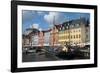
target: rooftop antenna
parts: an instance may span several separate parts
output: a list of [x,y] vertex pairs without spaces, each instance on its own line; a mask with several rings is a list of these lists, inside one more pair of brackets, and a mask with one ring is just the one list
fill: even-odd
[[53,46],[54,48],[55,36],[54,28],[55,22],[55,17],[54,15],[53,22],[53,28],[52,26],[53,34]]
[[55,24],[55,17],[54,15],[53,22],[53,27]]
[[80,18],[81,20],[82,16],[80,13]]
[[68,18],[68,24],[69,36],[69,46],[70,44],[70,29],[69,20],[69,16]]

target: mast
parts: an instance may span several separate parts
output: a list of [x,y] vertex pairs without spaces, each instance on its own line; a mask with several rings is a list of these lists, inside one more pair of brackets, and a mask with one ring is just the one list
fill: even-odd
[[54,48],[55,40],[55,34],[54,29],[55,21],[55,17],[54,15],[53,22],[53,27],[52,28],[53,32],[52,36],[53,34],[53,46]]

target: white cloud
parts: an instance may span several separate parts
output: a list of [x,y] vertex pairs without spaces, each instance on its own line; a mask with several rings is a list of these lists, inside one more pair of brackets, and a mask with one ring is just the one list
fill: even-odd
[[42,31],[42,28],[39,28],[39,31]]
[[29,10],[23,10],[22,13],[23,18],[23,22],[27,22],[28,21],[29,22],[33,20],[34,17],[35,19],[35,16],[33,16],[37,13],[35,11]]
[[45,15],[44,18],[46,21],[47,22],[50,24],[51,27],[55,22],[55,24],[59,24],[61,22],[60,17],[61,19],[62,14],[58,12],[49,12],[49,14]]
[[35,14],[37,12],[30,10],[24,10],[22,11],[23,15],[26,15],[32,13],[30,14]]
[[39,29],[39,24],[34,24],[30,27],[34,28]]
[[45,13],[42,11],[37,11],[38,16],[39,15],[43,15]]

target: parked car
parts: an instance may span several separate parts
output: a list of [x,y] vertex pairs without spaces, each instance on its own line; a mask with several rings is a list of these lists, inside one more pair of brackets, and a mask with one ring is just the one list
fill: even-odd
[[34,46],[33,48],[29,48],[26,52],[27,53],[25,54],[34,53],[36,52],[36,48]]

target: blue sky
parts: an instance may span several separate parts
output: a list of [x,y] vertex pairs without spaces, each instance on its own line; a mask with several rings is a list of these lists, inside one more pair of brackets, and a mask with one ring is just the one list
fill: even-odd
[[68,12],[56,12],[42,11],[27,10],[22,10],[22,31],[24,32],[27,28],[31,28],[33,26],[39,29],[46,30],[52,27],[53,25],[53,23],[58,24],[62,23],[66,21],[72,20],[73,19],[77,19],[81,17],[79,16],[84,17],[87,19],[90,19],[90,14],[88,13],[82,13]]

